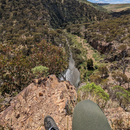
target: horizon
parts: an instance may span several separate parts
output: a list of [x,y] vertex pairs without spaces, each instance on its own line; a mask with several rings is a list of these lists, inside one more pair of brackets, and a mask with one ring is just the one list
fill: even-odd
[[124,1],[120,0],[116,1],[117,0],[88,0],[89,2],[96,3],[103,3],[116,4],[130,4],[130,0],[122,0]]

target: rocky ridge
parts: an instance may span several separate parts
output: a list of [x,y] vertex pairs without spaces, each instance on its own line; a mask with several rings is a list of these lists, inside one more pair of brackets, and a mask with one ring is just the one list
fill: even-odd
[[76,94],[75,87],[69,84],[71,83],[67,82],[58,82],[57,78],[53,75],[51,75],[47,78],[42,78],[38,80],[38,79],[33,80],[33,83],[32,83],[22,91],[15,97],[12,100],[9,107],[0,113],[0,125],[4,126],[5,127],[10,128],[14,130],[40,130],[44,130],[44,120],[45,116],[49,115],[53,117],[57,124],[59,128],[60,129],[65,130],[69,129],[70,130],[72,128],[71,124],[72,120],[72,116],[68,115],[67,105],[68,105],[70,101],[75,101],[77,95]]
[[[44,118],[48,115],[52,116],[60,129],[65,130],[72,130],[72,118],[73,110],[77,102],[77,95],[76,88],[73,86],[68,82],[67,81],[59,82],[55,75],[51,75],[46,78],[42,78],[33,80],[33,82],[9,102],[9,107],[4,110],[0,113],[0,126],[2,126],[5,128],[13,130],[45,130],[44,127]],[[118,107],[112,107],[108,102],[104,110],[103,110],[110,124],[112,129],[116,130],[118,129],[119,130],[123,129],[128,130],[130,129],[130,112],[128,112],[124,111],[122,107],[116,106]]]

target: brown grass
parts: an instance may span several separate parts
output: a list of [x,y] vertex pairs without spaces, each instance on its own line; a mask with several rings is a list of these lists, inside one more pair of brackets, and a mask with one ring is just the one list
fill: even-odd
[[115,12],[119,12],[124,10],[128,10],[126,9],[130,8],[130,4],[110,4],[108,5],[102,6],[110,12],[112,11]]

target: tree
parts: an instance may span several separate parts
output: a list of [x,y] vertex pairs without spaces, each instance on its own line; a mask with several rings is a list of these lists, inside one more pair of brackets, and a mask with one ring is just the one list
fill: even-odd
[[101,76],[101,77],[105,78],[104,77],[108,76],[108,70],[106,66],[101,66],[103,67],[99,67],[98,69]]
[[120,72],[117,72],[112,75],[112,76],[119,84],[120,87],[121,85],[128,82],[128,79],[126,75]]
[[119,102],[121,107],[125,110],[129,109],[130,101],[130,92],[129,92],[122,87],[120,86],[114,86],[113,89],[113,94],[115,95]]
[[[127,50],[128,52],[127,47],[126,45],[120,45],[118,49],[122,52],[121,55],[121,68],[123,72],[123,74],[125,74],[126,68],[128,65],[128,64],[125,59],[125,58],[127,54]],[[117,59],[118,61],[118,58]]]
[[0,9],[0,19],[2,19],[2,9]]
[[95,83],[97,85],[101,83],[102,79],[100,76],[96,75],[90,75],[89,77],[90,81]]
[[92,59],[88,59],[87,62],[87,68],[89,69],[93,69],[93,60]]

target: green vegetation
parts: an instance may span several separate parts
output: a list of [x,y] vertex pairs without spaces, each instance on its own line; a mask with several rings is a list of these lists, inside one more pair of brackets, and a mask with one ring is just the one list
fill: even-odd
[[100,104],[101,108],[102,106],[103,108],[109,99],[109,94],[104,91],[100,86],[98,86],[94,83],[86,83],[86,85],[82,87],[78,90],[78,101],[79,101],[83,100],[88,99],[92,100],[98,103],[99,104],[100,103],[102,103],[102,105]]
[[[34,77],[33,76],[31,69],[37,66],[41,66],[39,65],[45,66],[49,68],[49,74],[54,74],[58,75],[60,73],[65,69],[66,69],[68,65],[67,58],[65,54],[62,49],[49,43],[47,43],[44,39],[42,42],[38,43],[34,46],[32,46],[29,48],[24,47],[24,46],[20,48],[19,47],[18,45],[4,44],[0,44],[0,78],[2,82],[0,89],[3,95],[5,92],[11,94],[13,90],[18,92],[20,91],[30,83]],[[29,55],[26,55],[26,53],[28,50],[28,48],[30,52]]]
[[99,73],[101,76],[103,78],[108,76],[108,70],[106,66],[102,66],[98,68]]
[[[61,72],[67,68],[68,64],[67,65],[68,60],[67,59],[69,55],[68,48],[66,42],[67,36],[61,28],[65,28],[67,24],[69,25],[74,24],[78,24],[85,23],[89,21],[98,21],[109,17],[107,13],[99,11],[92,7],[86,4],[73,0],[69,1],[69,0],[61,2],[61,0],[53,1],[54,0],[47,1],[49,0],[40,0],[34,1],[36,0],[29,1],[27,0],[23,2],[22,0],[12,0],[6,1],[2,0],[0,3],[0,79],[0,83],[2,94],[6,93],[10,93],[10,95],[12,91],[20,91],[31,82],[32,77],[33,78],[32,74],[31,69],[37,66],[41,65],[45,66],[49,68],[49,74],[54,74],[58,75]],[[76,67],[80,68],[80,65],[86,66],[84,62],[85,58],[81,56],[84,52],[80,51],[78,48],[73,46],[72,49],[74,55],[73,56],[76,62]],[[76,54],[78,51],[78,55]]]
[[123,84],[128,82],[128,79],[126,75],[120,72],[115,72],[117,73],[113,73],[112,76],[119,84],[119,86],[123,85]]
[[85,81],[85,74],[87,71],[87,58],[86,53],[87,55],[87,50],[86,49],[82,47],[82,43],[78,40],[78,37],[70,33],[67,33],[68,39],[70,39],[69,42],[71,50],[73,55],[73,59],[75,60],[75,66],[79,69],[80,73],[80,77],[82,82]]
[[96,51],[93,55],[93,58],[96,60],[94,61],[98,61],[102,59],[101,55],[97,52]]
[[89,77],[93,72],[93,70],[90,70],[86,72],[86,79],[90,78]]
[[[45,77],[49,74],[54,74],[57,76],[62,72],[68,68],[68,60],[70,55],[69,46],[77,69],[80,71],[80,82],[90,82],[83,86],[77,91],[78,95],[78,101],[89,99],[98,103],[102,109],[104,108],[108,100],[110,95],[111,100],[116,100],[121,107],[125,110],[128,110],[128,106],[130,103],[130,98],[129,85],[130,79],[128,71],[129,71],[130,51],[130,10],[108,14],[106,9],[102,8],[105,7],[110,9],[115,8],[116,11],[129,8],[130,5],[107,5],[102,7],[84,0],[34,0],[25,0],[24,2],[21,0],[1,0],[0,3],[0,97],[0,104],[9,93],[9,96],[15,96],[36,78]],[[74,103],[67,102],[66,107],[67,113],[71,115],[73,112]],[[119,72],[123,70],[123,73]]]
[[102,78],[98,75],[90,75],[89,77],[90,81],[96,83],[94,84],[98,85],[102,82]]
[[[90,36],[92,37],[91,40],[93,39],[94,42],[95,40],[98,41],[98,39],[101,43],[105,40],[106,42],[110,42],[114,40],[119,41],[117,42],[122,42],[126,41],[127,38],[129,41],[129,37],[127,37],[124,39],[123,39],[126,33],[127,34],[129,33],[129,29],[126,30],[125,28],[129,28],[129,19],[130,19],[129,15],[127,16],[122,16],[121,18],[111,19],[104,21],[103,21],[99,23],[91,24],[93,25],[88,26],[88,29],[84,32],[86,36],[87,35],[87,41],[89,42],[90,39],[88,39]],[[99,33],[96,33],[97,32]]]
[[43,76],[46,77],[49,73],[48,72],[49,68],[44,66],[36,66],[35,68],[31,69],[36,78],[39,78]]
[[122,106],[126,111],[128,109],[130,102],[130,92],[129,92],[122,87],[120,86],[114,86],[113,89],[114,92],[113,92],[120,104],[120,106]]
[[76,0],[78,1],[89,5],[98,10],[105,12],[107,12],[107,9],[104,8],[94,3],[92,3],[86,0]]
[[93,60],[92,59],[88,59],[87,62],[87,68],[90,69],[88,70],[93,69]]

